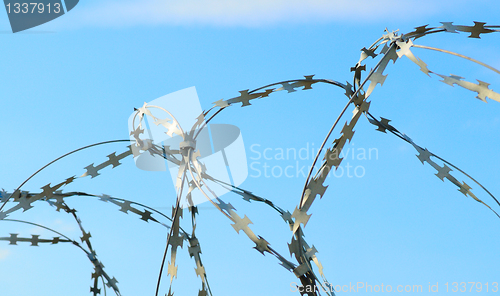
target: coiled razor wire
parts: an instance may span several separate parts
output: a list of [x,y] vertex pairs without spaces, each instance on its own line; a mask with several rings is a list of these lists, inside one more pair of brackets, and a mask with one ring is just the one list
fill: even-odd
[[[303,295],[321,295],[319,287],[328,295],[335,295],[334,290],[324,286],[327,281],[315,247],[304,240],[304,229],[311,216],[308,212],[315,200],[324,196],[328,186],[324,185],[327,175],[338,168],[342,161],[341,154],[346,143],[351,141],[356,124],[363,115],[381,132],[388,132],[413,146],[418,153],[417,157],[423,164],[427,163],[437,171],[435,175],[442,181],[446,179],[457,187],[458,191],[484,205],[500,218],[499,214],[471,191],[472,187],[451,174],[454,169],[482,189],[500,206],[496,197],[475,179],[456,166],[419,145],[391,124],[389,119],[372,115],[369,111],[371,103],[367,100],[377,85],[383,85],[387,77],[384,72],[388,65],[405,56],[419,67],[423,73],[441,78],[443,82],[451,86],[456,85],[477,93],[476,98],[484,102],[488,99],[500,102],[500,94],[490,89],[487,82],[472,83],[457,75],[446,76],[430,70],[425,62],[413,53],[412,48],[425,49],[453,55],[469,60],[500,74],[500,71],[475,59],[450,51],[413,43],[418,39],[431,34],[446,32],[451,33],[466,32],[469,38],[480,38],[481,34],[500,32],[499,27],[476,21],[473,26],[454,25],[450,22],[442,22],[440,27],[420,26],[410,33],[402,34],[387,31],[368,48],[362,48],[360,59],[351,70],[354,74],[352,83],[342,83],[327,79],[316,79],[313,74],[300,79],[282,81],[251,90],[241,90],[239,96],[214,102],[214,106],[200,115],[196,123],[186,133],[172,114],[162,107],[145,104],[136,110],[134,118],[134,129],[131,134],[135,141],[119,140],[97,143],[74,150],[54,160],[33,174],[11,193],[1,190],[0,221],[29,224],[46,229],[58,235],[52,238],[42,238],[38,235],[22,237],[15,233],[0,238],[10,244],[29,243],[33,246],[44,244],[70,243],[84,252],[93,265],[91,293],[95,296],[106,292],[106,287],[111,288],[116,295],[121,295],[115,278],[108,275],[91,244],[91,234],[84,229],[81,219],[76,214],[76,210],[68,206],[67,199],[74,196],[97,198],[104,202],[118,206],[121,212],[134,214],[145,222],[151,221],[166,227],[168,234],[155,294],[159,294],[164,265],[170,252],[170,259],[167,264],[167,274],[170,278],[170,286],[167,295],[173,295],[172,288],[173,279],[177,277],[176,255],[178,247],[182,248],[185,241],[188,245],[188,254],[195,260],[195,273],[202,283],[198,295],[212,295],[205,268],[201,259],[201,248],[195,232],[197,207],[190,203],[190,209],[192,230],[190,234],[181,227],[182,212],[179,201],[184,198],[190,201],[193,190],[199,190],[213,206],[229,219],[237,234],[241,231],[255,244],[254,249],[263,254],[268,253],[275,257],[281,265],[300,279],[302,286],[298,291]],[[345,91],[348,101],[324,139],[310,169],[298,204],[292,212],[283,209],[270,200],[256,195],[249,191],[214,178],[208,174],[204,165],[198,158],[200,154],[196,148],[196,141],[202,129],[218,114],[229,107],[238,103],[243,107],[250,106],[252,101],[266,97],[276,92],[285,90],[289,93],[301,90],[309,90],[316,82],[339,87]],[[116,168],[125,157],[146,153],[159,156],[179,166],[176,185],[177,197],[171,215],[167,215],[151,207],[133,201],[105,195],[95,195],[84,192],[62,192],[65,186],[81,178],[99,176],[101,171],[109,167]],[[266,239],[254,233],[249,226],[253,222],[245,215],[240,217],[232,205],[223,201],[208,185],[207,181],[230,190],[249,202],[254,201],[265,204],[275,210],[288,225],[292,235],[288,248],[295,261],[289,260],[272,248]],[[127,141],[127,149],[118,155],[114,152],[106,156],[108,160],[97,165],[92,164],[84,168],[86,172],[79,177],[72,176],[53,186],[49,184],[42,187],[39,193],[22,192],[21,187],[34,176],[53,163],[71,154],[100,145]],[[46,201],[58,211],[62,210],[72,216],[78,225],[82,234],[78,241],[48,227],[28,221],[6,218],[14,212],[33,208],[33,202]],[[150,117],[157,126],[162,125],[170,137],[177,135],[184,138],[177,151],[154,144],[151,139],[143,138],[145,128],[143,124],[146,117]],[[351,104],[353,105],[353,115],[343,126],[338,137],[331,142],[331,146],[324,151],[332,133]],[[364,62],[369,58],[380,60],[362,80],[362,72],[367,70]],[[166,118],[154,117],[151,109],[159,109],[168,114]],[[10,208],[4,209],[9,202],[14,203]],[[318,171],[313,175],[314,168]]]

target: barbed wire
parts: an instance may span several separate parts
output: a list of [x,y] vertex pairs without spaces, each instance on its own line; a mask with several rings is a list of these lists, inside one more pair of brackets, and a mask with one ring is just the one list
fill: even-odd
[[[241,230],[255,244],[254,249],[263,254],[268,253],[274,256],[284,268],[293,273],[305,288],[299,292],[303,295],[319,295],[320,291],[314,287],[321,287],[329,295],[335,295],[334,291],[323,286],[327,281],[323,271],[323,266],[316,255],[318,251],[304,240],[304,230],[312,214],[308,214],[314,201],[324,196],[328,187],[325,183],[328,174],[339,167],[343,159],[341,155],[345,146],[354,137],[355,127],[362,115],[381,132],[389,132],[414,147],[422,164],[426,162],[437,171],[436,176],[442,180],[446,179],[458,187],[458,191],[487,207],[499,217],[498,213],[475,194],[467,183],[450,174],[453,168],[481,188],[500,206],[496,197],[475,179],[451,163],[415,143],[411,138],[390,124],[390,120],[382,117],[378,119],[369,112],[371,101],[367,101],[377,86],[384,84],[388,74],[384,74],[391,61],[395,63],[404,56],[416,64],[424,74],[437,76],[450,86],[456,85],[476,93],[479,100],[487,103],[487,98],[500,102],[500,94],[489,88],[489,83],[478,80],[478,84],[463,80],[461,76],[452,74],[448,76],[430,70],[427,64],[413,53],[412,48],[436,51],[464,58],[500,74],[500,71],[475,59],[447,50],[416,44],[416,40],[431,34],[469,32],[469,38],[479,38],[483,34],[500,32],[500,26],[491,26],[475,21],[473,26],[454,25],[450,22],[443,22],[437,27],[420,26],[410,33],[400,34],[386,30],[384,35],[367,48],[362,48],[360,59],[350,70],[354,72],[352,84],[325,79],[317,79],[312,75],[307,75],[302,79],[287,80],[266,85],[252,90],[248,89],[239,91],[240,95],[227,100],[219,99],[209,110],[202,112],[193,126],[185,131],[172,113],[160,106],[145,104],[137,109],[132,121],[132,140],[119,140],[97,143],[74,150],[52,161],[34,173],[11,193],[1,190],[0,220],[35,225],[60,235],[51,239],[42,238],[38,235],[23,238],[16,234],[0,237],[0,241],[8,241],[11,245],[26,242],[36,247],[39,243],[51,244],[71,243],[84,251],[95,268],[92,274],[93,284],[90,291],[95,295],[101,294],[97,279],[102,279],[105,294],[107,285],[119,296],[118,281],[107,274],[90,241],[91,234],[84,229],[81,219],[76,214],[76,209],[68,207],[65,199],[74,196],[98,198],[102,201],[119,207],[119,211],[134,214],[144,221],[159,224],[168,229],[167,241],[157,283],[156,295],[159,294],[164,263],[170,250],[167,273],[170,277],[169,295],[173,295],[172,288],[173,279],[177,277],[177,250],[185,241],[189,244],[188,252],[196,264],[195,272],[201,281],[201,288],[198,295],[212,295],[205,268],[202,262],[200,243],[196,235],[198,209],[191,200],[191,195],[196,189],[217,209],[231,221],[231,225],[238,234]],[[200,158],[200,152],[196,148],[196,141],[204,127],[225,109],[238,103],[243,107],[250,106],[255,100],[265,98],[276,92],[284,90],[288,93],[313,89],[313,85],[318,83],[336,86],[344,90],[348,101],[328,132],[315,157],[306,178],[299,202],[292,212],[283,209],[270,200],[259,196],[247,190],[210,176]],[[178,166],[176,186],[177,192],[176,203],[170,216],[150,207],[134,201],[105,195],[95,195],[83,192],[62,192],[65,186],[87,176],[94,178],[100,175],[102,170],[119,166],[122,160],[132,155],[139,155],[143,153],[157,155]],[[288,225],[293,235],[287,249],[296,262],[288,260],[273,248],[265,238],[255,233],[249,226],[252,222],[245,214],[242,218],[232,205],[223,201],[209,185],[207,180],[240,196],[247,202],[254,201],[268,206],[275,210]],[[85,167],[85,171],[80,177],[72,176],[53,186],[46,184],[38,194],[20,190],[31,178],[50,165],[69,155],[88,148],[118,142],[128,142],[127,150],[117,155],[115,151],[107,156],[107,160],[97,165],[91,164]],[[36,201],[44,201],[55,207],[58,212],[62,209],[74,218],[82,234],[80,240],[83,245],[48,227],[26,221],[6,218],[18,210],[28,211]],[[148,117],[158,126],[165,128],[168,136],[180,135],[183,140],[177,149],[158,145],[151,139],[141,137],[147,128],[142,122]],[[188,201],[191,215],[191,233],[186,232],[181,226],[182,213],[180,201],[184,198]],[[351,104],[353,105],[353,114],[340,130],[340,134],[325,151],[327,143]],[[363,79],[366,66],[365,62],[368,58],[380,59]],[[152,109],[157,109],[167,113],[166,119],[153,116]],[[8,202],[17,203],[4,211]],[[159,221],[160,217],[166,219],[170,225]],[[315,275],[315,268],[320,275],[322,281]],[[443,162],[442,166],[430,157]],[[317,166],[321,154],[322,162]],[[315,167],[318,171],[313,175]]]

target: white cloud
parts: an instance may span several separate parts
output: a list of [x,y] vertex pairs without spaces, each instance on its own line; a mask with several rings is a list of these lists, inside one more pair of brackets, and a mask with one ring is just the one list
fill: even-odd
[[126,25],[155,24],[188,25],[196,24],[222,26],[242,26],[249,27],[285,23],[309,23],[352,20],[397,19],[406,19],[410,16],[420,16],[432,14],[444,7],[448,1],[435,1],[423,0],[419,1],[385,0],[307,0],[166,0],[103,0],[93,4],[85,5],[71,12],[79,21],[87,24],[121,26]]
[[7,258],[7,257],[10,253],[10,250],[4,249],[0,249],[0,261],[1,261]]

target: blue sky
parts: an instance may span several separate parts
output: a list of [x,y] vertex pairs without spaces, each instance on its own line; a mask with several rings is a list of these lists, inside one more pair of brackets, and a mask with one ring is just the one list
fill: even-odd
[[[95,142],[128,138],[127,120],[135,108],[169,93],[195,85],[202,108],[209,109],[214,101],[238,96],[240,90],[257,88],[275,82],[311,75],[344,83],[353,79],[349,69],[358,61],[361,48],[369,46],[388,29],[408,32],[421,25],[439,26],[441,21],[470,26],[476,20],[500,26],[496,1],[390,1],[281,1],[129,1],[83,1],[67,14],[51,22],[21,33],[11,34],[6,12],[0,12],[3,64],[0,82],[3,110],[1,118],[3,143],[0,147],[0,187],[10,192],[43,165],[64,153]],[[305,228],[306,241],[315,246],[330,284],[339,285],[361,282],[373,285],[422,285],[425,290],[439,282],[439,295],[447,295],[444,283],[476,282],[487,283],[500,282],[498,218],[485,207],[458,192],[453,184],[437,179],[433,167],[420,163],[412,146],[389,134],[380,133],[362,116],[349,149],[354,159],[346,157],[342,166],[363,167],[363,177],[329,177],[326,195],[309,209],[312,216]],[[370,113],[390,119],[393,125],[423,147],[453,163],[481,182],[494,196],[500,196],[499,162],[500,103],[491,100],[486,104],[476,99],[474,92],[444,84],[436,76],[428,77],[405,57],[386,67],[387,81],[370,95]],[[277,92],[244,108],[234,105],[213,120],[240,127],[250,166],[259,169],[309,166],[313,159],[276,159],[280,149],[317,149],[346,101],[343,90],[316,83],[311,91]],[[67,203],[76,208],[108,273],[118,279],[122,295],[153,295],[166,237],[165,228],[119,212],[116,206],[85,197],[69,197]],[[230,227],[230,221],[207,203],[200,206],[197,233],[202,249],[202,260],[214,295],[293,295],[290,284],[299,281],[268,254],[264,256],[252,249],[253,243]],[[0,287],[2,295],[68,295],[89,293],[92,266],[81,251],[70,245],[12,246],[0,241]],[[67,186],[64,191],[82,191],[138,201],[169,214],[176,197],[169,173],[140,171],[128,157],[120,167],[103,169],[100,177],[80,179]],[[292,233],[276,212],[262,204],[244,202],[239,196],[228,194],[221,197],[252,220],[251,230],[267,239],[273,248],[290,260],[288,248]],[[481,39],[467,38],[468,34],[440,34],[417,39],[414,43],[451,50],[500,68],[500,33],[482,35]],[[22,189],[37,192],[48,183],[56,184],[67,178],[84,173],[86,165],[104,162],[108,153],[125,151],[125,144],[112,144],[81,152],[51,166],[28,182]],[[250,170],[248,179],[240,186],[292,212],[299,202],[304,176],[255,177],[256,171]],[[476,78],[491,83],[490,89],[500,91],[500,75],[472,63],[450,55],[413,48],[413,52],[433,70],[443,75],[456,74],[474,83]],[[13,213],[9,218],[41,223],[76,239],[82,234],[70,216],[42,203],[29,211]],[[178,252],[179,275],[172,286],[177,295],[196,295],[201,283],[193,271],[195,266],[185,247]],[[30,226],[2,221],[0,237],[15,233],[52,238],[52,233]],[[493,200],[465,177],[454,170],[454,177],[471,185],[476,196],[498,211]],[[368,159],[357,159],[362,150],[375,149],[377,154]],[[167,294],[169,281],[165,274],[160,293]],[[259,158],[266,148],[272,160]],[[333,132],[331,141],[339,135],[341,126]],[[374,67],[377,61],[367,60],[367,68]],[[350,118],[351,106],[341,124]],[[356,293],[337,293],[367,295],[364,289]],[[190,228],[187,214],[182,223]]]

